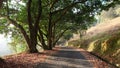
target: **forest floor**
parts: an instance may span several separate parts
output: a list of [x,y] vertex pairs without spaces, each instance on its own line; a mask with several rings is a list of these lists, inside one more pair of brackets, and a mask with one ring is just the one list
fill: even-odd
[[11,55],[3,57],[3,60],[5,61],[0,60],[0,68],[34,68],[34,66],[38,65],[40,63],[44,62],[48,55],[51,55],[55,53],[57,51],[53,51],[56,50],[56,48],[54,48],[54,50],[47,50],[43,52],[38,53],[34,53],[30,54],[31,53],[23,53]]
[[103,61],[92,55],[86,51],[85,50],[71,47],[55,47],[53,50],[49,51],[50,50],[39,53],[30,54],[24,53],[13,55],[7,56],[4,58],[4,62],[0,61],[0,68],[111,68],[113,67],[108,67],[108,64]]

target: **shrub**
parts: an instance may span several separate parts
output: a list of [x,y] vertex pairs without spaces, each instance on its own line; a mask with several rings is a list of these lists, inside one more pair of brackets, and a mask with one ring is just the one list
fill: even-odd
[[90,51],[90,50],[95,53],[102,53],[101,50],[102,52],[101,45],[101,40],[96,40],[94,41],[89,44],[88,51]]
[[114,36],[106,40],[102,43],[102,48],[105,50],[103,50],[105,54],[113,54],[116,50],[120,48],[120,44],[119,46],[117,43],[119,39],[119,37],[118,36]]
[[77,47],[80,46],[79,42],[80,44],[79,40],[71,40],[73,41],[69,41],[68,44],[69,46],[73,46]]
[[101,35],[101,37],[97,37],[97,36],[92,38],[86,39],[80,41],[80,47],[88,50],[89,51],[93,52],[94,54],[98,55],[112,63],[115,64],[120,67],[120,58],[119,60],[120,56],[120,34],[119,36],[120,33],[117,33],[113,35],[107,35],[109,36],[106,35],[102,37]]
[[91,41],[90,39],[81,39],[79,42],[80,46],[78,47],[82,48],[87,49]]

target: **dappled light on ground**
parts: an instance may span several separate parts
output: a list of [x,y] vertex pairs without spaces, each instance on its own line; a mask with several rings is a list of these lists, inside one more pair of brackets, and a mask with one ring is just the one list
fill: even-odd
[[5,61],[4,59],[5,62],[0,62],[0,67],[5,68],[32,68],[39,63],[43,62],[45,60],[46,56],[52,54],[50,53],[55,53],[50,51],[49,51],[45,51],[41,53],[34,53],[32,54],[24,53],[13,55],[8,56],[4,57]]
[[63,47],[59,49],[58,50],[55,55],[54,53],[52,56],[48,56],[48,57],[45,61],[45,62],[41,64],[41,63],[35,68],[93,68],[92,64],[90,62],[89,63],[87,59],[84,59],[86,58],[82,55],[81,55],[80,51],[76,51],[78,50],[76,49],[71,48]]
[[54,48],[52,51],[48,50],[40,53],[35,53],[31,54],[25,53],[18,54],[16,55],[6,56],[4,62],[1,62],[0,60],[0,67],[5,68],[102,68],[107,67],[110,65],[108,64],[103,61],[92,55],[86,51],[85,50],[71,47],[58,47]]

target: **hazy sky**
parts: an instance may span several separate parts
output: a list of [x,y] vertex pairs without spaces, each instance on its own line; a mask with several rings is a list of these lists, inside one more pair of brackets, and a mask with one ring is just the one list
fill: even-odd
[[0,56],[2,56],[6,55],[11,54],[11,50],[9,48],[7,44],[9,40],[10,41],[9,39],[4,37],[5,36],[0,34]]

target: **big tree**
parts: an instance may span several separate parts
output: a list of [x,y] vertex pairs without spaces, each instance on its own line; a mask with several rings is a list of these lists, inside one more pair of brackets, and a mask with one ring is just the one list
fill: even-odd
[[[25,37],[24,38],[29,48],[29,52],[34,53],[39,51],[36,48],[37,45],[40,45],[44,50],[49,49],[51,50],[53,46],[55,46],[56,43],[65,32],[70,29],[73,28],[72,25],[78,24],[82,26],[83,25],[89,25],[89,21],[90,22],[94,20],[94,16],[100,12],[102,10],[110,7],[117,3],[119,3],[119,0],[114,1],[104,0],[93,1],[91,0],[22,0],[18,1],[10,0],[5,0],[5,2],[3,2],[3,6],[0,11],[1,23],[3,25],[1,28],[1,32],[5,32],[8,33],[13,32],[10,34],[15,35],[17,35],[12,33],[19,32],[18,35],[23,35],[19,37]],[[5,28],[5,26],[10,26],[8,25],[13,24],[14,26],[14,28]]]
[[[10,0],[6,0],[6,2],[4,2],[4,6],[2,10],[1,17],[4,17],[5,20],[9,21],[9,23],[14,25],[22,34],[25,40],[28,45],[29,49],[29,52],[34,53],[34,52],[38,52],[37,48],[36,50],[37,40],[37,34],[39,29],[39,25],[42,11],[41,0],[37,0],[33,2],[32,0],[24,1],[25,3],[26,1],[26,5],[23,5],[17,2],[18,1]],[[22,13],[20,12],[25,12],[24,16],[26,15],[27,17],[23,17],[27,20],[21,20],[22,18],[18,16],[21,16]],[[35,9],[35,15],[33,15],[37,18],[33,18],[32,14],[33,14],[32,10],[31,12],[32,8]],[[22,11],[22,8],[27,8],[26,9],[26,13],[25,10],[23,9]]]
[[0,0],[0,9],[1,7],[4,0]]
[[[79,23],[79,27],[80,29],[82,25],[87,27],[90,23],[91,22],[92,22],[96,19],[93,17],[97,14],[99,14],[101,10],[108,8],[112,6],[116,3],[118,3],[118,1],[107,1],[103,0],[105,1],[97,0],[99,1],[83,0],[56,0],[44,0],[43,2],[44,6],[43,11],[45,12],[43,16],[45,21],[43,21],[47,23],[48,24],[43,26],[47,27],[45,32],[46,33],[45,36],[47,40],[46,41],[47,41],[46,46],[48,49],[52,49],[53,45],[54,47],[56,43],[59,39],[66,31],[71,29],[71,26],[67,26],[69,25],[73,25],[72,27],[73,29],[74,24],[77,24],[76,27]],[[58,32],[57,30],[61,29],[59,30],[62,30]],[[60,26],[58,25],[62,25],[62,27]],[[40,34],[43,35],[45,34]],[[45,43],[45,41],[43,42]],[[85,27],[82,27],[83,28]]]

